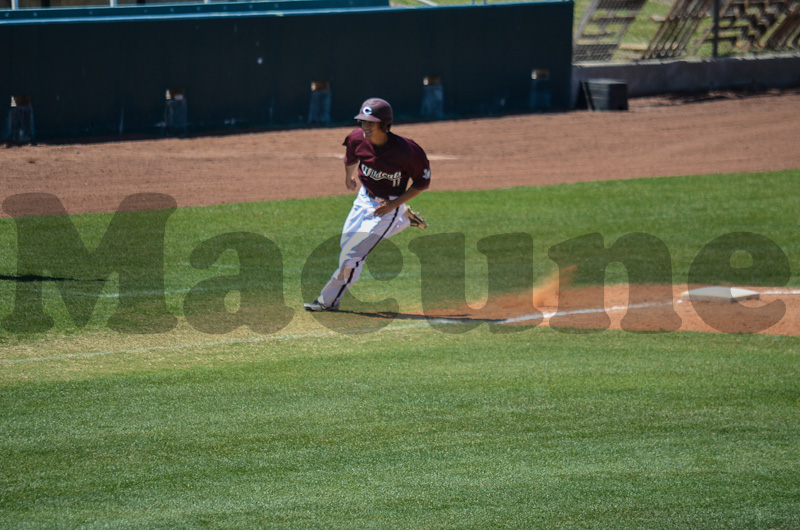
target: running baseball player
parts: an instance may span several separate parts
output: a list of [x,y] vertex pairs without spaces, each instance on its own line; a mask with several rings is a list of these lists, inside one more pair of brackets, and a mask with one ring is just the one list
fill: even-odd
[[303,304],[307,311],[337,311],[345,293],[359,277],[366,257],[380,241],[398,233],[410,226],[426,228],[425,220],[405,203],[429,187],[431,174],[429,162],[425,153],[415,142],[390,132],[393,119],[392,106],[381,98],[371,98],[364,102],[355,118],[360,124],[345,138],[345,184],[349,190],[357,189],[356,173],[361,186],[343,228],[341,240],[341,251],[338,267],[315,301]]

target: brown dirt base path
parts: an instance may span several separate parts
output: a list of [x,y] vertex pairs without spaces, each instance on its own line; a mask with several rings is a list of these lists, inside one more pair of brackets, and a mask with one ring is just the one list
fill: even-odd
[[[431,158],[434,190],[471,190],[627,178],[800,169],[800,89],[754,94],[719,93],[696,97],[665,97],[631,100],[629,112],[572,112],[412,124],[395,124],[395,131],[422,144]],[[41,192],[57,195],[69,213],[115,211],[125,197],[138,192],[163,193],[175,198],[179,207],[344,194],[341,143],[351,128],[323,128],[190,138],[13,147],[0,148],[1,200],[18,193]],[[696,312],[704,310],[675,296],[674,311],[680,315],[679,329],[734,332],[762,331],[752,315],[776,314],[772,303],[785,304],[785,315],[766,332],[799,335],[798,293],[773,289],[760,300],[726,307],[717,304],[701,318]],[[634,326],[650,329],[664,329],[664,308],[653,307],[632,310],[631,317],[621,321],[624,310],[608,311],[611,322],[605,327]],[[600,312],[555,316],[552,325],[596,328]],[[626,306],[626,288],[605,293],[606,307]],[[520,317],[520,307],[508,307],[498,318]],[[569,297],[572,310],[580,309],[581,296],[574,293]],[[585,292],[585,301],[596,301],[596,293]],[[546,314],[559,304],[541,307]],[[714,321],[713,313],[729,315]],[[739,323],[722,330],[726,321]]]
[[[485,307],[464,307],[428,313],[425,317],[453,322],[478,321],[509,325],[526,326],[546,325],[576,332],[593,330],[618,329],[635,332],[652,331],[658,332],[691,331],[727,333],[757,333],[794,336],[800,336],[800,289],[780,288],[745,287],[759,293],[759,299],[736,302],[716,302],[694,301],[682,295],[690,288],[685,285],[663,286],[639,286],[616,285],[595,288],[573,289],[566,288],[560,292],[556,289],[541,289],[535,292],[532,300],[530,294],[500,297]],[[629,292],[636,289],[636,303],[629,300]]]

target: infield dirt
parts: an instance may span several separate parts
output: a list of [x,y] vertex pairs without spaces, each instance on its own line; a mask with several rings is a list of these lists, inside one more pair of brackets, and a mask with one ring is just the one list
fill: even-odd
[[[429,155],[435,180],[432,190],[472,190],[615,179],[800,169],[800,89],[746,95],[730,93],[690,97],[662,97],[630,100],[628,112],[569,112],[425,123],[398,123],[393,130],[419,142]],[[175,198],[179,207],[344,194],[341,144],[350,127],[274,131],[199,137],[5,147],[0,150],[4,198],[18,193],[45,192],[58,196],[69,213],[112,212],[130,194],[144,192],[165,193]],[[800,294],[771,294],[750,305],[756,308],[776,299],[786,304],[786,316],[768,332],[800,336]],[[684,329],[715,331],[691,310],[691,303],[675,303]],[[606,288],[606,307],[626,304],[626,288]],[[723,310],[740,312],[730,317],[748,332],[747,304],[735,304]],[[636,326],[652,329],[662,328],[657,318],[649,325],[640,318]],[[543,308],[555,307],[553,302],[538,301]],[[515,316],[513,307],[502,318]],[[620,325],[613,315],[611,327]]]

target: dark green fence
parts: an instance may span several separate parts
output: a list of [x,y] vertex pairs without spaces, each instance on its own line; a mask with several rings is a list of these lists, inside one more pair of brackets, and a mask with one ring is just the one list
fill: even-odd
[[[0,113],[6,113],[5,123],[19,125],[20,109],[30,107],[36,140],[134,134],[150,135],[259,127],[281,127],[350,123],[361,100],[376,95],[391,100],[398,120],[495,115],[570,106],[572,5],[570,1],[406,9],[387,8],[177,13],[154,16],[146,13],[125,16],[89,15],[43,20],[0,19]],[[15,139],[18,130],[5,126],[6,138]],[[18,107],[6,107],[13,99]]]

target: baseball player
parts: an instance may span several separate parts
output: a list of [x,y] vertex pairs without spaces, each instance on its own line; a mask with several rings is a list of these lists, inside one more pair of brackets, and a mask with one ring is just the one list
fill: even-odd
[[398,233],[410,226],[426,228],[425,220],[405,203],[429,187],[430,179],[430,166],[425,152],[413,141],[390,132],[393,119],[392,106],[381,98],[372,98],[365,100],[355,118],[360,124],[345,138],[345,183],[348,189],[355,190],[358,185],[355,177],[357,173],[361,186],[343,228],[341,240],[341,251],[338,267],[315,301],[303,304],[307,311],[336,311],[345,293],[359,277],[366,257],[380,241]]

